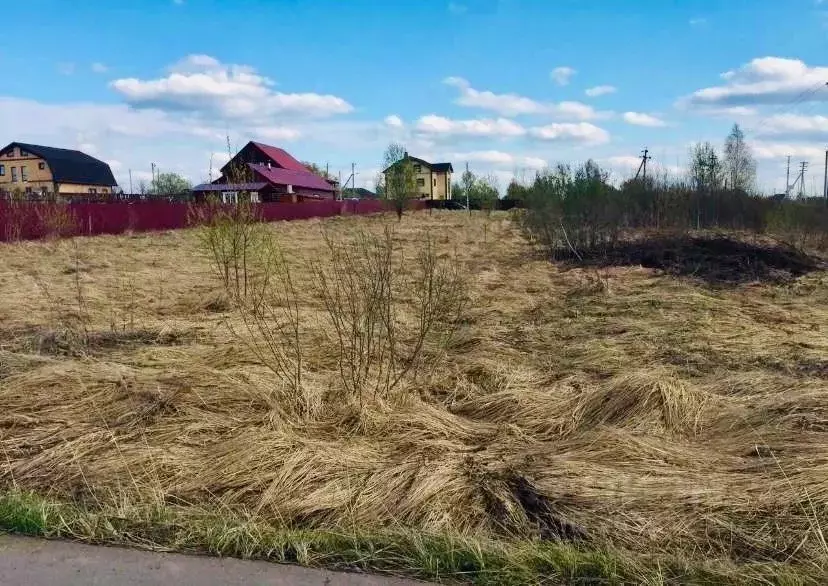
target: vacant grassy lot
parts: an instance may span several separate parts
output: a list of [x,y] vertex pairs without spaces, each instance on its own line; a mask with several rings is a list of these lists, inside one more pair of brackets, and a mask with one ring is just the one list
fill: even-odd
[[[405,573],[431,579],[524,583],[593,578],[619,582],[749,582],[822,583],[828,569],[828,272],[819,268],[801,276],[716,286],[702,279],[628,265],[580,269],[551,263],[537,255],[508,217],[423,212],[403,217],[343,218],[275,224],[271,229],[289,260],[299,293],[305,373],[301,398],[293,397],[244,343],[246,332],[191,231],[0,245],[0,476],[6,496],[0,499],[0,522],[8,528],[55,535]],[[378,233],[388,224],[406,257],[414,258],[428,230],[445,258],[456,254],[469,283],[470,302],[449,347],[427,347],[428,370],[406,380],[388,397],[366,397],[361,406],[340,398],[335,344],[313,291],[309,262],[327,259],[322,231],[345,241],[361,229]]]

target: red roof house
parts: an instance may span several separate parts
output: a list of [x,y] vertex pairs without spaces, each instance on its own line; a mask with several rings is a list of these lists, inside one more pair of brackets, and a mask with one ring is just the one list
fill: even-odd
[[198,185],[193,190],[197,197],[206,193],[218,191],[230,194],[240,191],[251,192],[250,188],[255,186],[259,201],[300,201],[304,199],[334,199],[336,194],[336,184],[321,177],[310,171],[286,151],[280,148],[256,142],[250,142],[221,169],[222,176],[211,184]]

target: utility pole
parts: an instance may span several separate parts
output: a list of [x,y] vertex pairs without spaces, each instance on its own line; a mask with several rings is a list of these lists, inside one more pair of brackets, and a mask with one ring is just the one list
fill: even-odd
[[338,181],[339,189],[339,199],[342,200],[343,198],[343,192],[342,194],[343,187],[341,179],[342,174],[340,169],[339,174],[339,183]]
[[791,158],[789,155],[787,158],[786,181],[786,185],[785,194],[786,198],[789,197],[790,193],[790,164]]
[[352,163],[352,179],[351,183],[353,195],[355,196],[355,163]]
[[132,174],[131,169],[128,170],[129,176],[129,185],[130,197],[133,193]]
[[801,178],[799,196],[800,198],[804,197],[805,193],[805,173],[809,163],[803,160],[800,164],[801,168],[800,174]]
[[825,174],[823,190],[823,195],[826,207],[828,207],[828,150],[826,150]]
[[[471,211],[469,201],[469,191],[468,186],[463,186],[465,187],[466,197],[466,207],[470,216],[471,216]],[[469,171],[469,165],[467,161],[466,163],[466,173],[470,172]]]
[[642,151],[642,160],[635,177],[635,179],[638,179],[640,174],[644,182],[646,183],[647,166],[647,162],[653,158],[647,154],[649,153],[648,148],[644,147],[646,148]]

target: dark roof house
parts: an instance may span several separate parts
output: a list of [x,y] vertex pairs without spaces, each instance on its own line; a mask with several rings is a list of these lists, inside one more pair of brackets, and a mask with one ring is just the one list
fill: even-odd
[[432,163],[420,158],[412,156],[405,152],[403,158],[383,170],[383,174],[386,175],[386,183],[388,183],[388,172],[405,160],[413,166],[414,182],[412,194],[420,199],[447,200],[452,198],[451,177],[454,168],[450,162]]
[[55,192],[64,191],[64,187],[71,185],[90,187],[112,188],[118,186],[109,164],[77,150],[52,147],[20,142],[13,142],[0,150],[0,163],[10,168],[28,169],[28,175],[22,182],[46,188],[49,183]]

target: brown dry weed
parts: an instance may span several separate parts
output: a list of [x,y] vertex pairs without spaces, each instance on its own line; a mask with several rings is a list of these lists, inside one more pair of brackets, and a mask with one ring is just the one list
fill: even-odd
[[[784,284],[749,284],[722,290],[640,268],[570,269],[539,258],[505,214],[484,218],[436,211],[406,215],[399,224],[390,217],[342,218],[273,224],[271,228],[288,260],[299,296],[306,372],[302,382],[303,401],[316,406],[307,417],[282,405],[287,390],[231,332],[244,330],[191,231],[0,245],[0,479],[7,485],[69,500],[110,505],[182,503],[253,512],[274,523],[303,528],[400,528],[489,539],[576,541],[643,554],[668,553],[691,559],[721,558],[735,563],[773,561],[828,571],[824,533],[828,528],[828,274],[821,270]],[[313,295],[311,264],[325,258],[322,224],[330,235],[347,240],[361,229],[378,233],[389,223],[406,256],[413,258],[427,230],[445,257],[456,254],[470,277],[470,307],[449,348],[427,348],[432,369],[389,399],[368,402],[360,409],[325,399],[338,383],[332,332],[324,330],[322,301]],[[85,338],[71,335],[82,320]]]

